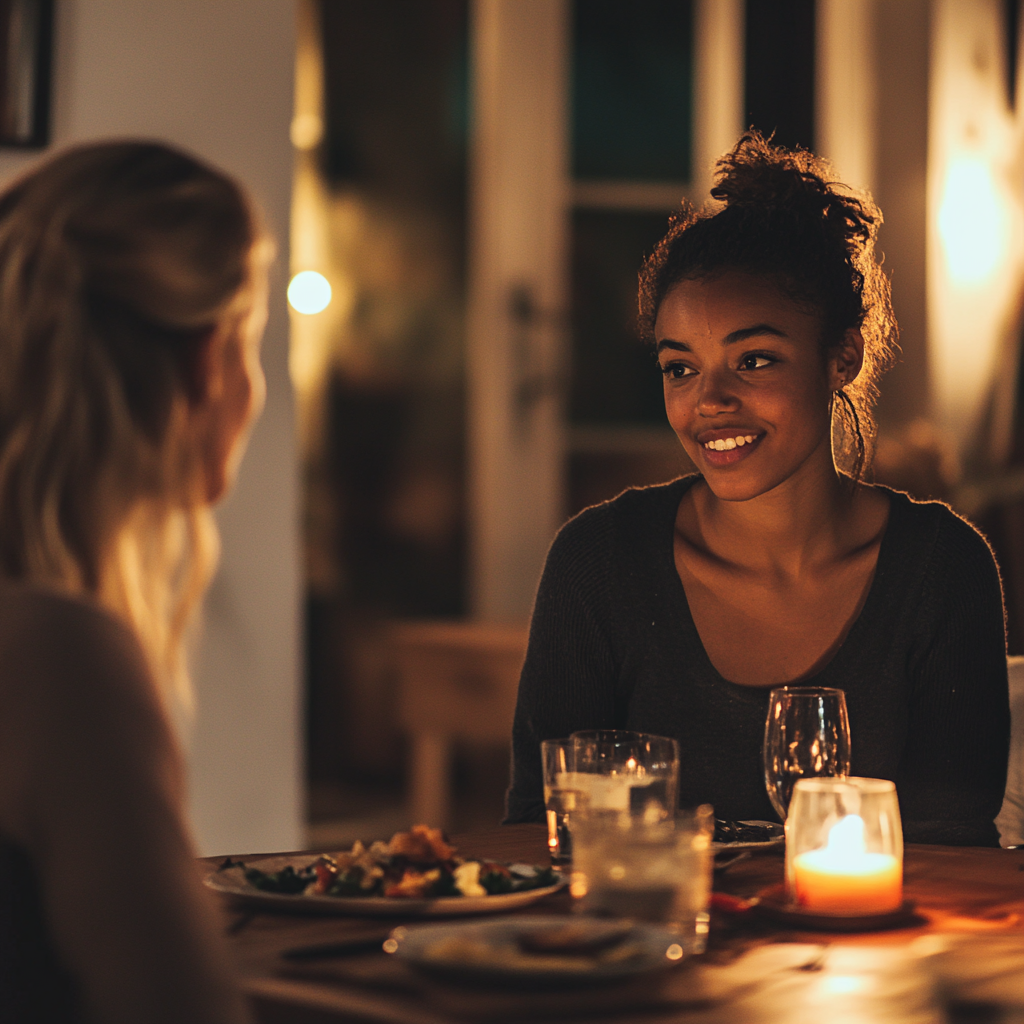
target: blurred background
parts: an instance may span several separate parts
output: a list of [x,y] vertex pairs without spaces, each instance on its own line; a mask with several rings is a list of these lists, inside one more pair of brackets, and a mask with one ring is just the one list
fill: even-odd
[[531,602],[547,546],[566,517],[625,488],[669,480],[689,467],[665,419],[654,356],[635,339],[637,271],[683,196],[702,204],[715,162],[748,124],[832,159],[844,181],[872,192],[886,215],[880,241],[901,329],[902,361],[883,383],[875,479],[920,497],[945,499],[987,533],[1003,569],[1011,653],[1024,653],[1024,435],[1020,422],[1024,183],[1019,0],[298,0],[291,251],[291,374],[297,402],[303,524],[308,815],[313,842],[347,841],[427,818],[455,829],[496,823],[507,778],[508,730]]
[[458,829],[497,822],[507,777],[508,735],[533,594],[550,540],[568,516],[629,486],[669,480],[689,468],[662,411],[658,371],[634,335],[637,270],[683,195],[702,203],[714,163],[747,124],[830,157],[844,180],[872,191],[886,215],[880,239],[902,333],[902,362],[883,382],[876,478],[920,497],[940,497],[985,530],[1003,567],[1011,653],[1024,653],[1024,441],[1020,347],[1024,244],[1020,0],[146,0],[11,0],[11,10],[52,12],[52,49],[40,66],[52,108],[48,141],[0,142],[0,180],[18,174],[46,148],[109,135],[168,139],[227,169],[252,189],[279,248],[263,353],[270,394],[233,495],[218,511],[224,555],[207,600],[193,663],[198,712],[186,727],[193,825],[203,854],[237,854],[382,837],[416,820]]

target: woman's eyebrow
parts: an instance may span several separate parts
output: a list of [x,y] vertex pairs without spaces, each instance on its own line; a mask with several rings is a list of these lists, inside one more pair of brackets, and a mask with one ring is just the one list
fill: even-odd
[[660,353],[664,349],[669,349],[686,352],[692,351],[691,347],[684,343],[675,341],[668,339],[663,339],[657,343],[656,351]]
[[788,337],[786,333],[780,329],[768,323],[762,323],[746,328],[742,328],[732,332],[724,338],[723,344],[727,345],[742,341],[754,336],[767,335],[783,338]]
[[[726,336],[723,340],[723,345],[728,345],[745,340],[751,337],[767,335],[782,338],[788,338],[786,332],[768,323],[762,323],[749,327],[737,329]],[[656,349],[658,353],[665,349],[686,352],[692,351],[692,347],[685,343],[667,339],[663,339],[657,343]]]

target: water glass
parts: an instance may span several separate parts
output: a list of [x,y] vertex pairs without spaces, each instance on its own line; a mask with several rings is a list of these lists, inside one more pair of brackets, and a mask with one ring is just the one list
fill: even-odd
[[690,954],[703,952],[707,942],[709,893],[711,888],[713,815],[710,805],[704,805],[693,811],[681,811],[673,818],[654,820],[652,816],[621,814],[583,814],[573,824],[574,856],[570,890],[577,908],[583,912],[660,924],[675,933],[682,949]]
[[589,812],[596,813],[643,815],[667,818],[674,813],[678,798],[679,748],[676,740],[651,734],[621,730],[593,730],[572,733],[573,759],[572,788],[585,793],[589,800]]
[[574,785],[574,745],[571,739],[564,738],[541,741],[544,797],[548,830],[548,845],[552,863],[556,868],[572,862],[572,819],[588,806],[588,794]]
[[787,686],[771,690],[765,730],[763,754],[766,787],[773,807],[783,822],[786,818],[795,783],[800,778],[849,776],[850,767],[850,732],[844,692],[837,689]]

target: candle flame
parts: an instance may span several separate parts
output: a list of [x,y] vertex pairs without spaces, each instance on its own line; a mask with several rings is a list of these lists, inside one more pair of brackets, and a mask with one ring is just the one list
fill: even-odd
[[828,835],[826,847],[830,854],[845,858],[861,856],[866,852],[865,835],[865,823],[859,815],[848,815],[831,827]]
[[625,767],[629,770],[632,771],[636,769],[637,765],[635,758],[631,757],[626,761]]

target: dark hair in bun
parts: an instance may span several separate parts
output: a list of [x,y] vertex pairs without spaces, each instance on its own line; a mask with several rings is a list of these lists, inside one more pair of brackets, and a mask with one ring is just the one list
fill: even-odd
[[871,410],[878,395],[878,381],[895,361],[897,328],[889,297],[889,284],[875,256],[874,245],[883,216],[870,197],[838,182],[830,164],[808,152],[777,147],[753,130],[744,133],[733,150],[718,161],[711,196],[725,207],[698,210],[684,200],[682,210],[671,218],[667,233],[644,264],[640,274],[639,321],[642,338],[652,342],[657,311],[666,293],[682,279],[697,279],[735,270],[772,278],[793,300],[813,306],[823,316],[822,352],[840,343],[846,330],[859,327],[864,339],[864,364],[857,378],[836,394],[833,418],[834,451],[841,468],[860,480],[869,461],[875,429]]

